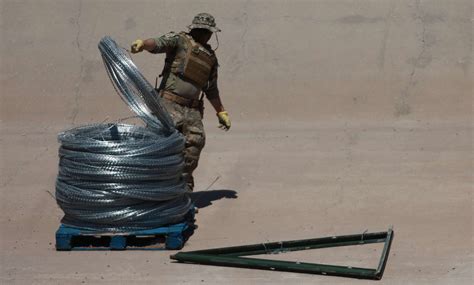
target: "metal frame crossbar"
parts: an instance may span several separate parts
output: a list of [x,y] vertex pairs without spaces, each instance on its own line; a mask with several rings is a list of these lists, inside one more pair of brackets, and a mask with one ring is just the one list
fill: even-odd
[[[319,274],[366,279],[381,280],[388,258],[391,245],[394,235],[393,229],[389,228],[386,232],[365,233],[352,235],[338,236],[311,239],[286,241],[238,246],[186,252],[180,252],[169,257],[180,262],[235,267],[294,272],[314,274]],[[384,243],[382,254],[377,268],[364,268],[334,265],[262,259],[244,257],[246,256],[264,254],[271,254],[312,249],[369,244]]]

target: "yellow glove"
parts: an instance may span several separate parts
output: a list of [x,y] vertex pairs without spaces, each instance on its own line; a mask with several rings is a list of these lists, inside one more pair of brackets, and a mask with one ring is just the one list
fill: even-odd
[[231,125],[230,119],[227,111],[223,111],[218,113],[217,112],[217,116],[219,120],[219,128],[220,128],[227,131],[230,129]]
[[139,39],[138,39],[134,41],[131,46],[131,52],[135,54],[136,53],[143,51],[144,47],[144,41]]

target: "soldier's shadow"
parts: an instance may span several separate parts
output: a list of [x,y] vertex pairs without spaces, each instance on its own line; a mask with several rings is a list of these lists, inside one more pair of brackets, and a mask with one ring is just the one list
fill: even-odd
[[216,190],[200,191],[191,193],[190,195],[195,207],[200,208],[204,208],[213,204],[213,201],[219,200],[225,198],[230,199],[234,199],[238,198],[237,193],[236,191],[232,190],[226,190],[220,189],[222,190]]

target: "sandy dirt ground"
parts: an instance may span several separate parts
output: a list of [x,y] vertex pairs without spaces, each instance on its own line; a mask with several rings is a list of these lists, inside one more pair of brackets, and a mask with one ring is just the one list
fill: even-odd
[[[0,0],[1,120],[1,144],[0,284],[394,284],[471,284],[473,271],[472,194],[473,176],[472,105],[472,1],[453,0],[449,1],[328,1],[131,1],[109,0],[46,1]],[[232,129],[226,133],[217,129],[217,120],[208,103],[205,118],[207,141],[197,173],[196,204],[200,209],[197,219],[199,227],[184,249],[189,250],[253,243],[358,233],[365,231],[383,231],[393,224],[396,234],[383,281],[369,281],[314,275],[180,264],[169,261],[170,252],[131,251],[111,252],[55,252],[54,235],[62,215],[52,196],[58,163],[56,134],[61,130],[93,122],[113,121],[133,115],[115,93],[103,67],[96,45],[102,36],[109,35],[126,47],[134,40],[185,29],[195,14],[202,11],[212,12],[223,31],[219,36],[220,88],[223,100],[233,122]],[[273,256],[280,259],[364,266],[374,266],[380,253],[380,246],[302,252]],[[163,56],[143,53],[132,57],[151,83],[162,69]]]

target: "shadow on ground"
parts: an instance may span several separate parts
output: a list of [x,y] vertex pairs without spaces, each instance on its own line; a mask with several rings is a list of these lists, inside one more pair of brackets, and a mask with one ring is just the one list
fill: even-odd
[[211,190],[207,191],[204,191],[194,192],[190,194],[192,200],[193,200],[195,207],[200,208],[204,208],[213,204],[212,202],[218,200],[225,198],[234,199],[238,198],[237,193],[236,191],[232,190]]

